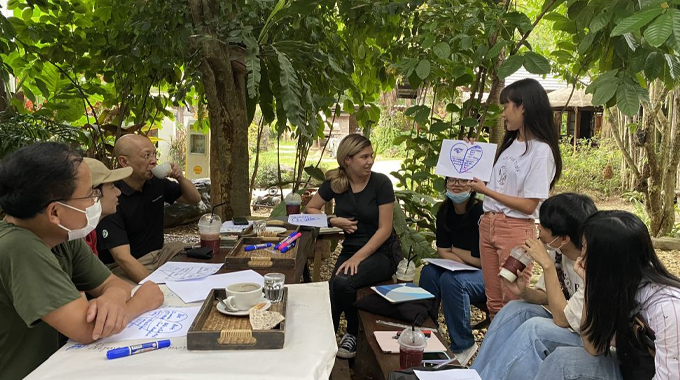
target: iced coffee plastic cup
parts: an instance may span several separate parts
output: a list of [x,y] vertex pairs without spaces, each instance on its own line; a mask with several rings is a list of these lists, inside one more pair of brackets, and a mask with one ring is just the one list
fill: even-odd
[[198,223],[198,227],[200,238],[200,247],[208,247],[212,248],[213,255],[219,254],[220,244],[220,228],[222,224],[220,217],[214,214],[204,214],[200,219]]
[[423,354],[427,345],[424,333],[422,331],[411,328],[407,328],[401,332],[398,340],[400,349],[399,348],[400,360],[400,368],[403,369],[420,366],[423,359]]
[[519,271],[523,271],[533,260],[529,254],[521,247],[518,246],[512,249],[509,257],[508,257],[503,265],[499,275],[507,279],[508,281],[513,282],[517,279],[516,273]]
[[289,215],[296,214],[300,214],[301,208],[301,197],[298,193],[291,193],[287,194],[284,200],[286,207],[286,214]]

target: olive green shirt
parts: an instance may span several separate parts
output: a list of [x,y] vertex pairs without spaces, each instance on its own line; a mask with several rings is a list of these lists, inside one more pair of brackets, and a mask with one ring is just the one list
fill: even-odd
[[51,250],[31,231],[21,228],[2,220],[0,224],[0,379],[5,380],[21,379],[35,369],[59,348],[59,337],[57,331],[41,320],[43,316],[81,297],[80,291],[92,290],[99,286],[112,274],[93,254],[91,250],[82,239],[62,243]]

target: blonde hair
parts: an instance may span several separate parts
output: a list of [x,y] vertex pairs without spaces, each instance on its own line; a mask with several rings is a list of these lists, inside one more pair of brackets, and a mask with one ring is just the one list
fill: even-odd
[[347,177],[345,160],[347,157],[351,157],[368,147],[371,146],[371,142],[365,136],[358,134],[350,134],[343,138],[338,147],[336,157],[339,167],[336,169],[329,170],[326,174],[326,178],[330,183],[331,189],[337,194],[343,193],[349,189],[350,185],[349,177]]

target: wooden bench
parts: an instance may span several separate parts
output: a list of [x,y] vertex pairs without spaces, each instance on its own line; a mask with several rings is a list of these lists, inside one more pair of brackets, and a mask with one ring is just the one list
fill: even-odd
[[[399,354],[386,354],[382,352],[374,335],[374,331],[389,331],[400,330],[400,328],[376,324],[376,320],[380,320],[405,324],[409,324],[405,322],[377,315],[359,309],[359,330],[357,338],[357,352],[354,362],[354,379],[388,379],[391,372],[400,369]],[[433,334],[435,334],[439,340],[445,344],[445,340],[438,332],[435,322],[429,317],[423,325],[432,329]],[[357,294],[358,299],[374,292],[368,287],[359,290]],[[453,358],[453,353],[447,348],[447,354]]]

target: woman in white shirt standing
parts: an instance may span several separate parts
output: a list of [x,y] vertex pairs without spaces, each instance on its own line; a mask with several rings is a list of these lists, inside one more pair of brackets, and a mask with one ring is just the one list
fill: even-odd
[[[678,379],[680,375],[680,279],[668,272],[655,253],[647,228],[637,216],[625,211],[599,211],[589,218],[582,226],[583,254],[577,261],[574,267],[585,283],[585,301],[582,315],[581,336],[584,347],[560,347],[547,357],[534,379],[538,380],[571,379],[654,379],[658,380]],[[636,315],[645,322],[652,332],[649,342],[656,354],[650,355],[648,349],[632,333],[631,320]],[[610,349],[613,344],[617,350]]]
[[[470,187],[476,192],[485,196],[483,206],[484,214],[480,220],[480,250],[489,314],[493,317],[506,303],[518,297],[503,286],[498,275],[502,265],[510,254],[512,248],[523,244],[528,239],[537,237],[534,222],[537,217],[539,204],[549,197],[549,191],[560,177],[562,164],[558,143],[558,132],[555,126],[551,107],[546,92],[538,82],[532,79],[522,79],[504,88],[500,95],[500,100],[504,108],[503,115],[506,122],[506,133],[498,151],[490,180],[487,184],[476,178],[470,182]],[[522,273],[527,281],[531,275],[531,265]]]

